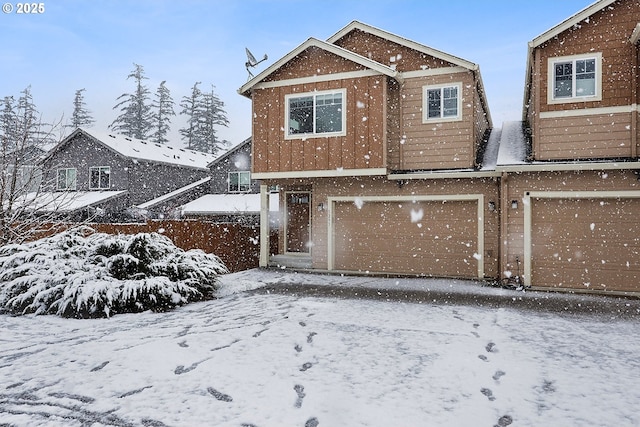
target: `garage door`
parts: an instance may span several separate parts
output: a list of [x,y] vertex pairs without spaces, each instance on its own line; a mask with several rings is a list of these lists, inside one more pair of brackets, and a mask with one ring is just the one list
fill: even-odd
[[640,199],[594,198],[537,198],[531,197],[531,285],[543,287],[557,287],[598,290],[640,291]]
[[482,276],[482,264],[477,253],[481,253],[482,240],[478,221],[478,199],[468,200],[380,201],[350,201],[336,202],[333,209],[334,239],[333,252],[335,269],[341,270],[420,274],[438,276],[464,277],[469,278]]

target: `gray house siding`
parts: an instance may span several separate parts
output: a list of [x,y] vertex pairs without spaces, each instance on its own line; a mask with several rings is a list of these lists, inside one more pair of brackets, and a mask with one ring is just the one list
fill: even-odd
[[[238,145],[213,162],[210,166],[212,179],[211,182],[211,194],[220,194],[229,193],[229,172],[250,172],[251,160],[251,139],[249,138]],[[251,180],[250,189],[249,193],[259,193],[259,182],[255,180]]]

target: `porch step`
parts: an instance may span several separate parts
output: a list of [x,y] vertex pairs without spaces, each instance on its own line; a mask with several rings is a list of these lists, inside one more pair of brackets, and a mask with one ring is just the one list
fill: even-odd
[[308,255],[284,255],[281,254],[277,255],[272,255],[269,260],[269,267],[282,267],[300,269],[311,269],[312,267],[311,257]]

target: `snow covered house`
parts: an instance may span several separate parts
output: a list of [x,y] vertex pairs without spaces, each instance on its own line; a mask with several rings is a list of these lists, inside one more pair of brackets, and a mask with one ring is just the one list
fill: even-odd
[[[261,265],[291,266],[331,271],[396,273],[476,278],[495,277],[499,274],[499,173],[482,167],[492,123],[479,68],[477,64],[354,20],[326,41],[310,38],[238,89],[253,102],[251,177],[261,181]],[[277,253],[270,254],[266,216],[272,194],[269,188],[278,188],[281,217]]]
[[95,220],[111,221],[127,219],[131,217],[132,208],[173,192],[190,186],[193,191],[200,187],[208,185],[210,171],[208,166],[217,156],[206,153],[158,144],[114,134],[104,133],[83,129],[77,129],[51,150],[43,161],[46,169],[55,175],[55,188],[48,189],[53,193],[65,192],[70,195],[66,198],[70,201],[62,209],[73,211],[82,217],[98,215]]
[[522,274],[526,284],[541,288],[581,290],[593,292],[640,292],[640,146],[639,110],[640,100],[639,40],[640,36],[640,3],[636,0],[599,0],[529,42],[522,123],[508,124],[509,135],[503,136],[496,170],[504,173],[501,183],[501,240],[504,244],[501,252],[503,271]]
[[[200,197],[193,199],[181,207],[181,217],[186,218],[195,218],[218,222],[241,222],[245,224],[258,224],[260,217],[260,189],[259,182],[251,177],[251,137],[242,142],[229,150],[209,164],[211,175],[208,192]],[[270,213],[271,227],[277,226],[278,218],[278,200],[276,195],[271,199]]]

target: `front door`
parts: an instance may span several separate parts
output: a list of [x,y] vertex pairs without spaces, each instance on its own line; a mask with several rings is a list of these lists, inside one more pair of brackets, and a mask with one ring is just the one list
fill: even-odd
[[310,227],[311,215],[310,217],[311,195],[309,192],[286,192],[286,235],[285,244],[286,242],[285,252],[292,253],[309,253]]

